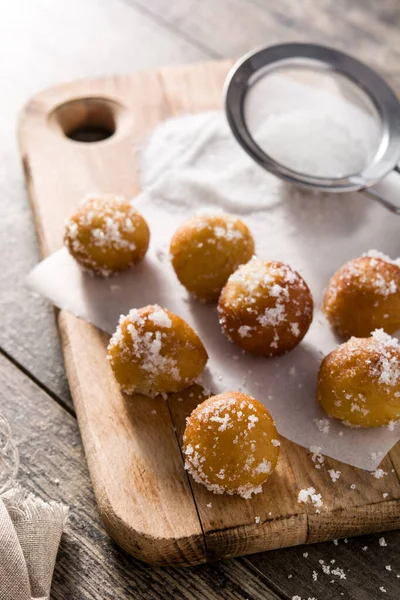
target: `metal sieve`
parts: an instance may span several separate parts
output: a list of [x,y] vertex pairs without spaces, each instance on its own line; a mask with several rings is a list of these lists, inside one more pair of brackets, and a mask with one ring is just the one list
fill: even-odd
[[372,187],[381,182],[393,171],[400,172],[400,104],[394,92],[380,76],[363,63],[340,51],[313,44],[289,43],[260,49],[246,55],[231,69],[225,84],[225,106],[228,122],[235,137],[244,150],[263,168],[286,181],[314,190],[337,192],[362,191],[395,213],[400,215],[400,192],[394,193],[394,200],[387,198],[385,186]]

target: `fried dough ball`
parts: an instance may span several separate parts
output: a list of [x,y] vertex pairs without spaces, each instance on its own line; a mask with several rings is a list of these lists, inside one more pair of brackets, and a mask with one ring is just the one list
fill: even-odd
[[179,280],[186,289],[196,297],[204,301],[216,300],[230,275],[236,270],[238,266],[249,261],[254,253],[255,247],[253,238],[247,226],[238,218],[228,214],[219,213],[215,214],[196,216],[185,223],[176,231],[171,241],[170,250],[173,267]]
[[400,329],[400,261],[391,261],[389,257],[372,250],[368,254],[348,262],[335,273],[329,283],[324,296],[323,309],[330,323],[341,336],[346,337],[354,336],[367,338],[374,329],[383,328],[388,334]]
[[309,288],[299,274],[283,263],[274,261],[270,262],[255,259],[240,267],[229,279],[221,293],[218,306],[220,323],[225,334],[229,339],[248,352],[269,357],[285,353],[293,349],[303,338],[311,324],[313,311],[313,301]]
[[150,305],[140,309],[132,309],[128,315],[120,317],[119,324],[108,345],[108,357],[115,376],[123,391],[128,394],[139,393],[152,396],[182,390],[190,385],[203,370],[208,358],[207,352],[195,331],[182,319],[171,312],[156,305]]
[[345,425],[367,427],[376,427],[388,424],[400,419],[400,346],[397,340],[391,337],[381,329],[375,331],[370,338],[359,338],[353,337],[348,341],[340,346],[324,358],[319,371],[317,397],[319,402],[328,414],[341,420]]
[[143,259],[148,249],[150,233],[146,222],[131,202],[122,197],[110,195],[106,196],[92,196],[85,198],[66,223],[64,242],[71,254],[82,267],[99,275],[108,276],[112,273],[126,269]]
[[280,443],[274,421],[268,411],[260,402],[248,395],[238,392],[227,392],[212,397],[198,405],[188,418],[183,440],[183,448],[186,460],[185,467],[196,482],[203,484],[209,490],[217,494],[237,494],[245,498],[262,491],[262,485],[274,470],[278,459]]

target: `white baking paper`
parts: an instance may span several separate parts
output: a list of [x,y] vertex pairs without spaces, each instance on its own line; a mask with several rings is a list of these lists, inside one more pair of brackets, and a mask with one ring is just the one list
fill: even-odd
[[[374,470],[388,451],[400,438],[400,428],[351,429],[326,416],[315,400],[317,375],[321,358],[339,344],[320,309],[323,290],[334,271],[346,261],[374,247],[394,258],[400,254],[399,230],[400,220],[362,194],[312,194],[298,190],[267,173],[250,160],[233,139],[222,112],[179,117],[165,122],[154,133],[143,154],[142,182],[145,190],[136,200],[136,205],[148,222],[151,232],[150,249],[143,263],[129,271],[108,279],[102,279],[82,272],[64,248],[34,268],[28,284],[58,307],[66,309],[111,334],[115,329],[119,315],[127,313],[130,308],[157,303],[182,317],[197,330],[209,353],[209,362],[202,382],[214,393],[232,390],[242,390],[258,398],[270,410],[282,435],[301,445],[344,462],[363,469]],[[305,278],[313,294],[315,310],[312,326],[301,344],[287,356],[270,359],[246,354],[228,341],[220,331],[215,304],[203,304],[190,298],[175,276],[168,257],[169,240],[177,227],[193,213],[221,209],[239,214],[251,229],[256,241],[257,256],[287,262]]]

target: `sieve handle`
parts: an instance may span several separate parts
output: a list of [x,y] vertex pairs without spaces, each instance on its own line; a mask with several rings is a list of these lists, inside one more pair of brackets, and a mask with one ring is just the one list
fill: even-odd
[[[385,184],[374,186],[374,188],[369,188],[361,190],[361,191],[374,200],[378,202],[393,213],[399,215],[400,215],[400,182],[398,176],[394,177],[395,171],[399,176],[400,172],[400,167],[398,164],[394,169],[390,176],[391,180],[388,189],[385,188]],[[393,199],[389,199],[381,194],[391,195]]]

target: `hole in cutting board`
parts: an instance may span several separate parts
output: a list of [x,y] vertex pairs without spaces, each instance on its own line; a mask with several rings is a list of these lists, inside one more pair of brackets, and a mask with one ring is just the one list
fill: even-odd
[[115,134],[117,127],[117,116],[121,108],[118,103],[108,99],[102,98],[79,98],[81,99],[72,100],[57,107],[50,115],[50,121],[56,124],[61,130],[66,137],[74,141],[86,143],[100,142],[109,138]]

